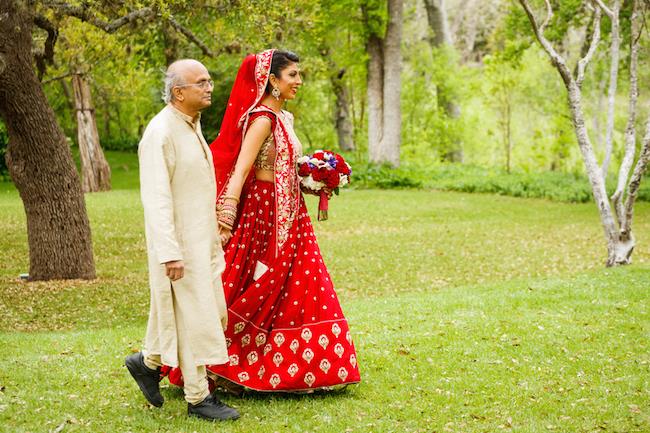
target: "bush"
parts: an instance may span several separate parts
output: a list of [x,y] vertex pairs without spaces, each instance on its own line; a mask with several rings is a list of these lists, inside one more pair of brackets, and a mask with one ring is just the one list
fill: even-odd
[[137,152],[138,144],[140,139],[135,137],[130,137],[113,136],[109,137],[100,137],[100,143],[103,150],[120,151],[133,152]]
[[356,187],[365,188],[393,189],[398,188],[420,188],[424,185],[408,170],[394,169],[388,166],[367,165],[353,166],[352,181]]
[[[486,193],[527,198],[542,198],[554,201],[582,203],[592,201],[591,185],[585,176],[557,172],[546,172],[536,173],[514,172],[510,173],[497,169],[488,169],[471,165],[449,164],[430,166],[418,166],[407,163],[396,169],[384,166],[353,164],[352,186],[360,188],[426,188],[473,193]],[[645,178],[638,193],[638,201],[650,201],[650,185]],[[613,179],[607,184],[610,193],[616,188]]]

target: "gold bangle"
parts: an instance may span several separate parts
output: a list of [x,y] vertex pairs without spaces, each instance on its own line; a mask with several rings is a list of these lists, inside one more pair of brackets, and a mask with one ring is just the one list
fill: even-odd
[[224,195],[224,200],[231,199],[235,201],[237,203],[241,202],[240,201],[239,197],[232,195],[226,195],[225,197]]

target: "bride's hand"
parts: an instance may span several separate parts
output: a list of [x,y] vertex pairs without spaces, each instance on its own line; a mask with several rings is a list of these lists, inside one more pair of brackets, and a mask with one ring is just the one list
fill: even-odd
[[225,228],[221,225],[219,228],[219,234],[221,241],[222,246],[225,246],[232,236],[232,231],[229,229]]

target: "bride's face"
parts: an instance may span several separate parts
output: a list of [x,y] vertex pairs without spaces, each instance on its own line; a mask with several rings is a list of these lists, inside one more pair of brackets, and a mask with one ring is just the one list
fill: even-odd
[[277,86],[280,91],[280,98],[286,100],[291,100],[295,98],[299,87],[302,85],[302,81],[299,69],[297,63],[291,63],[280,71],[280,77],[274,77],[272,81],[272,85]]

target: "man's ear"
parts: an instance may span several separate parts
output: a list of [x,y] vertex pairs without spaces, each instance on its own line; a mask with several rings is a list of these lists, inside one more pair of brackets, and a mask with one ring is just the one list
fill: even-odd
[[177,87],[174,87],[172,91],[175,100],[182,101],[184,100],[184,97],[182,93],[181,88]]

